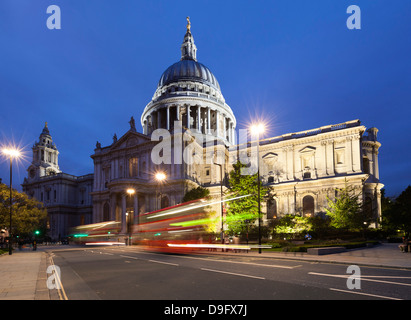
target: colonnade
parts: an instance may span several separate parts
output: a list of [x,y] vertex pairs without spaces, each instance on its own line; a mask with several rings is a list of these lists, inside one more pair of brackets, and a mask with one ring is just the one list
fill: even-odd
[[219,110],[209,107],[205,107],[198,105],[193,105],[185,104],[183,105],[175,105],[163,106],[160,108],[154,109],[146,117],[143,122],[143,131],[146,135],[150,134],[155,130],[161,128],[169,130],[173,130],[174,126],[174,121],[181,121],[183,128],[189,129],[203,134],[207,134],[222,138],[235,145],[235,124],[230,115]]

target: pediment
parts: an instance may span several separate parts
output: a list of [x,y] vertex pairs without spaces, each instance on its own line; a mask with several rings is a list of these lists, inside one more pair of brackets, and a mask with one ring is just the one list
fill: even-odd
[[112,144],[111,146],[111,150],[115,150],[120,149],[133,147],[149,141],[151,139],[147,136],[130,130],[119,139]]
[[278,158],[278,154],[271,152],[269,153],[268,153],[262,156],[263,161],[269,164],[275,164],[273,163],[277,162]]
[[298,152],[302,153],[306,153],[315,152],[316,148],[315,147],[307,146],[305,147]]

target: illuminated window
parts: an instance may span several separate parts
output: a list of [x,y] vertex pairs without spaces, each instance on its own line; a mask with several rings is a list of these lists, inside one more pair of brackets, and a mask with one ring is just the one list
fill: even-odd
[[303,216],[309,217],[313,217],[314,215],[314,199],[313,197],[308,195],[303,198]]
[[271,199],[273,200],[268,201],[267,206],[267,219],[273,219],[277,218],[277,201],[275,199]]

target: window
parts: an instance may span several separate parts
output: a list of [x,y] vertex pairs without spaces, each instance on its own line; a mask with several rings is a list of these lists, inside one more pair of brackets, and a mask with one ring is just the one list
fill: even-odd
[[273,200],[268,201],[267,206],[267,219],[273,219],[277,218],[277,201],[275,199],[271,199]]
[[305,196],[303,199],[303,216],[308,217],[313,217],[314,215],[314,198],[311,196]]
[[129,159],[129,177],[137,177],[138,175],[138,158],[134,157]]
[[269,177],[268,178],[268,183],[273,183],[274,182],[274,178],[275,177],[271,176]]
[[367,157],[363,157],[363,169],[364,173],[369,174],[370,174],[370,162],[368,158]]
[[311,179],[311,172],[304,172],[303,177],[303,179]]

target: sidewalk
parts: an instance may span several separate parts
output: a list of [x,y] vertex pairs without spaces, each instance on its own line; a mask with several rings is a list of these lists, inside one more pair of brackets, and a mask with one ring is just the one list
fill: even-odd
[[282,252],[266,251],[263,249],[261,255],[256,251],[251,251],[248,253],[219,253],[223,254],[251,256],[257,257],[268,258],[288,259],[295,260],[301,260],[313,262],[324,262],[333,263],[352,264],[364,266],[369,266],[393,268],[410,269],[411,271],[411,253],[401,253],[398,247],[399,243],[385,243],[369,248],[363,248],[347,250],[346,252],[323,255],[310,255],[306,253],[294,252]]
[[[58,299],[56,294],[50,293],[53,290],[48,290],[46,285],[47,277],[47,250],[52,250],[52,247],[46,247],[39,246],[37,252],[27,248],[21,251],[15,250],[11,256],[6,253],[0,257],[0,300],[53,300]],[[386,243],[369,248],[348,250],[347,252],[318,256],[302,253],[280,252],[264,251],[260,254],[256,251],[245,253],[223,252],[212,252],[212,254],[254,257],[299,260],[314,262],[353,264],[361,266],[372,266],[407,269],[411,270],[411,253],[401,253],[398,248],[398,244],[390,244]]]
[[46,284],[47,276],[46,272],[47,266],[47,259],[46,254],[43,250],[33,251],[29,248],[26,248],[21,251],[14,249],[12,256],[7,253],[0,256],[0,300],[50,300],[49,290],[47,288]]

